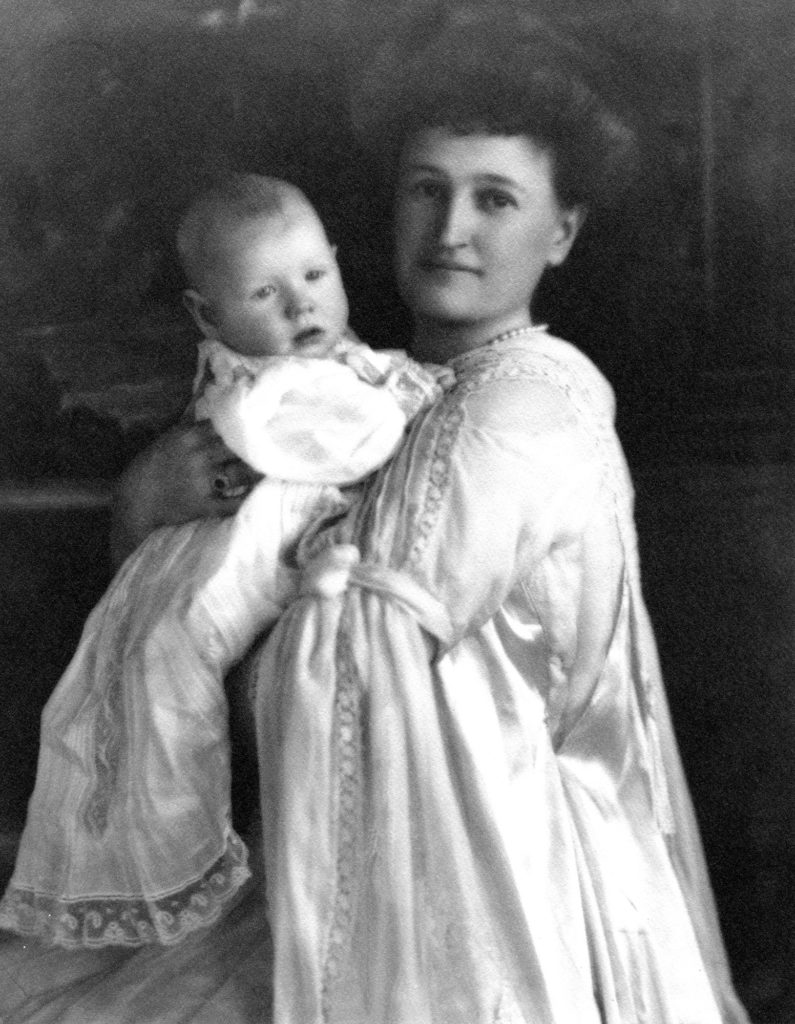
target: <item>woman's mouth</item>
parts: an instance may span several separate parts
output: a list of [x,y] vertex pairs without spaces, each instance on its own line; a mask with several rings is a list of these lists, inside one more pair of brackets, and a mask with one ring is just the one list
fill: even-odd
[[420,266],[423,270],[431,272],[448,272],[467,273],[475,275],[480,275],[480,270],[476,267],[465,264],[458,261],[444,259],[432,258],[420,261]]

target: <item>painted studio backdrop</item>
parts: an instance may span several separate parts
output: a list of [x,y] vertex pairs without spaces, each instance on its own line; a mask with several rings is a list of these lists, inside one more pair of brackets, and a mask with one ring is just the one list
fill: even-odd
[[[84,617],[108,582],[108,510],[113,479],[131,456],[180,414],[190,393],[195,339],[179,301],[182,283],[171,246],[176,216],[196,176],[217,166],[260,171],[294,179],[317,205],[339,249],[356,331],[376,345],[405,345],[406,319],[391,285],[388,191],[348,125],[347,99],[355,77],[381,38],[405,15],[466,17],[473,3],[408,0],[7,0],[0,7],[0,501],[0,684],[0,764],[0,873],[5,884],[35,773],[39,713],[75,645]],[[795,101],[792,88],[793,18],[791,0],[514,0],[513,7],[552,13],[576,26],[639,127],[642,165],[623,221],[608,234],[592,221],[566,269],[546,283],[543,314],[556,332],[582,346],[617,389],[620,431],[636,482],[646,597],[655,621],[669,690],[739,992],[759,1024],[795,1022],[792,807],[795,724],[792,690],[791,400],[795,261]]]

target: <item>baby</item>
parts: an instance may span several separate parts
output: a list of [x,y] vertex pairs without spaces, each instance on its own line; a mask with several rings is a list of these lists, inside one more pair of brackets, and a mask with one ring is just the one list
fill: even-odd
[[195,202],[180,225],[177,247],[192,287],[185,292],[184,299],[203,336],[196,382],[196,416],[209,418],[227,445],[253,468],[280,479],[343,484],[361,479],[392,455],[408,420],[438,393],[434,377],[399,353],[376,353],[355,340],[347,327],[348,305],[334,253],[316,213],[298,189],[284,182],[247,175],[228,180],[226,195],[218,189],[208,191]]
[[289,555],[310,525],[347,510],[350,498],[339,488],[357,483],[387,461],[399,446],[408,422],[442,393],[435,375],[398,352],[376,353],[355,339],[347,327],[348,306],[335,255],[317,215],[301,191],[284,182],[255,175],[228,175],[200,195],[188,209],[178,232],[178,249],[190,284],[184,299],[202,333],[193,404],[195,416],[209,419],[230,449],[263,475],[233,518],[199,521],[155,531],[125,563],[87,622],[78,650],[44,710],[37,778],[13,876],[0,906],[0,926],[68,947],[173,943],[216,919],[249,875],[246,848],[231,825],[229,719],[222,678],[296,594],[298,573]]

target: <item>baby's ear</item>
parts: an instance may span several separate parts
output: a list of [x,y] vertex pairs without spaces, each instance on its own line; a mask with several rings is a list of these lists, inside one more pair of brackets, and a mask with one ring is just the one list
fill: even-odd
[[210,339],[215,338],[217,333],[210,305],[200,293],[193,289],[188,289],[183,292],[182,299],[185,306],[204,337]]
[[335,243],[330,245],[331,252],[334,258],[336,259],[338,251],[338,247]]

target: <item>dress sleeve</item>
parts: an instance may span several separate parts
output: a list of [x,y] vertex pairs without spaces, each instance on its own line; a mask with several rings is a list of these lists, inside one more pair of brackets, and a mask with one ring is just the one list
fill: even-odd
[[414,430],[400,457],[387,471],[393,482],[384,490],[399,507],[380,501],[381,531],[389,529],[389,519],[408,524],[395,544],[402,566],[392,557],[393,568],[403,568],[447,609],[455,636],[460,637],[487,621],[501,606],[520,580],[529,580],[573,547],[581,549],[600,504],[602,470],[589,425],[563,388],[546,380],[520,377],[496,380],[462,395],[456,388]]
[[356,482],[380,467],[393,453],[402,439],[407,417],[392,396],[359,379],[351,368],[329,360],[288,360],[267,370],[254,380],[240,379],[228,385],[208,385],[204,395],[212,423],[229,448],[256,470],[269,476],[296,482],[344,485]]

